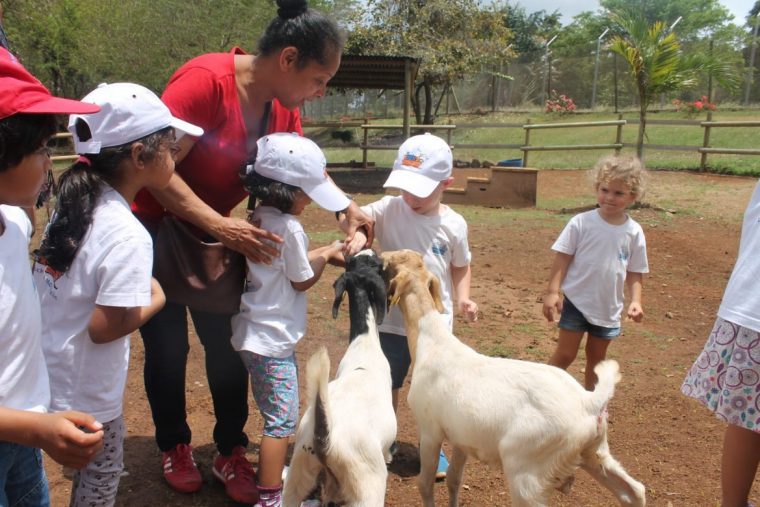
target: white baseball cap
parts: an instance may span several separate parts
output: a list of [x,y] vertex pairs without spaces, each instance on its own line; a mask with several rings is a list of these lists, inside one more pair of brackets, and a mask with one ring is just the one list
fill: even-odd
[[426,198],[434,191],[438,184],[451,176],[453,164],[453,158],[451,150],[447,142],[439,137],[427,133],[408,138],[399,148],[398,153],[391,172],[383,187],[388,188],[398,188],[421,198]]
[[351,201],[335,184],[329,177],[326,171],[326,159],[320,148],[312,141],[295,133],[275,133],[264,136],[257,141],[258,150],[253,169],[257,173],[267,178],[301,188],[316,204],[329,211],[338,211],[346,209]]
[[[203,129],[173,116],[168,108],[157,95],[143,86],[131,83],[103,83],[83,98],[82,102],[100,105],[99,113],[80,115],[70,115],[68,129],[73,135],[76,152],[80,154],[98,154],[102,148],[120,146],[139,139],[167,127],[175,128],[177,140],[185,134],[196,136],[203,136]],[[74,127],[78,119],[84,121],[89,127],[92,137],[88,139],[80,139]]]

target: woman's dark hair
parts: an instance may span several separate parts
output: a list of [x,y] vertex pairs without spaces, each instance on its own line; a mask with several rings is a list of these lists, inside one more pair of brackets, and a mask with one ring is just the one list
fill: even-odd
[[295,201],[295,193],[300,188],[268,178],[257,173],[251,169],[247,169],[247,174],[240,174],[244,187],[251,197],[257,200],[256,207],[260,204],[274,207],[284,213],[290,213]]
[[292,46],[298,49],[298,68],[304,68],[312,59],[322,65],[326,64],[330,56],[341,53],[345,43],[345,35],[335,22],[319,12],[309,8],[306,0],[277,0],[278,10],[278,17],[272,20],[258,43],[258,51],[260,55],[267,56],[284,47]]
[[19,164],[26,157],[42,147],[56,132],[56,120],[53,114],[32,114],[18,113],[0,120],[0,172],[5,171]]
[[[158,155],[161,143],[166,140],[173,139],[173,127],[167,127],[152,134],[120,146],[103,148],[98,154],[89,154],[79,159],[60,176],[57,187],[55,210],[46,230],[39,249],[35,252],[37,260],[62,273],[66,272],[72,264],[82,240],[91,224],[95,205],[102,192],[104,183],[112,185],[118,183],[122,175],[122,162],[130,157],[133,144],[140,141],[145,147],[140,157],[146,162],[150,162]],[[75,124],[76,134],[80,140],[85,141],[91,138],[89,127],[85,122],[80,120]]]

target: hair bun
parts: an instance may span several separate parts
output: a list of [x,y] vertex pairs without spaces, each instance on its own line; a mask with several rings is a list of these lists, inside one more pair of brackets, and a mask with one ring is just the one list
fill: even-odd
[[299,16],[308,10],[308,5],[306,0],[277,0],[278,10],[277,12],[279,17],[285,19],[291,19]]

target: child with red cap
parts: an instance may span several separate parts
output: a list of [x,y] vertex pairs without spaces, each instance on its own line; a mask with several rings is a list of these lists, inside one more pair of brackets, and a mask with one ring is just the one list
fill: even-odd
[[54,114],[99,112],[99,106],[55,97],[4,48],[0,48],[0,350],[4,351],[0,356],[0,505],[15,505],[23,500],[24,505],[49,506],[48,488],[41,457],[40,447],[59,463],[76,468],[84,467],[101,447],[103,434],[100,423],[88,414],[72,411],[47,414],[51,389],[40,343],[41,329],[41,314],[28,259],[28,244],[34,229],[29,216],[52,165],[47,144],[56,129]]

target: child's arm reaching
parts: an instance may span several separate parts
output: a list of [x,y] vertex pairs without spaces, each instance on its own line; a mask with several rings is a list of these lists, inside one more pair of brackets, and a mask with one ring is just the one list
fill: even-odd
[[562,310],[562,302],[560,298],[560,290],[561,284],[565,277],[569,266],[573,258],[572,255],[556,252],[553,264],[551,269],[549,283],[543,299],[543,305],[542,312],[549,322],[554,322],[556,318]]
[[159,283],[155,278],[151,278],[151,301],[149,305],[144,307],[120,307],[104,306],[96,304],[88,326],[88,332],[91,339],[94,343],[107,343],[113,341],[129,334],[136,330],[146,322],[162,308],[166,301],[165,295]]
[[626,284],[628,288],[631,300],[627,312],[627,316],[636,322],[641,322],[644,316],[644,312],[641,305],[642,284],[643,280],[643,273],[627,272],[626,279]]
[[342,258],[343,242],[335,240],[332,244],[317,248],[308,252],[308,257],[314,276],[304,281],[298,282],[291,281],[291,286],[298,291],[306,291],[316,283],[320,278],[327,263],[333,260],[335,263],[342,262]]
[[473,322],[477,320],[478,308],[477,304],[470,299],[471,269],[470,264],[459,267],[451,265],[451,269],[453,286],[457,303],[458,309],[461,313],[465,314],[469,321]]
[[78,469],[83,468],[101,450],[103,436],[102,425],[89,414],[73,411],[54,413],[39,413],[0,407],[0,440],[43,449],[53,459],[60,464]]

